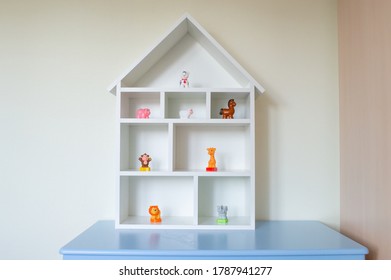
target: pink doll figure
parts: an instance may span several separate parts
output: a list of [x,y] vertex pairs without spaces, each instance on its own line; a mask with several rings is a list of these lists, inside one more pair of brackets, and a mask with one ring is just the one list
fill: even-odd
[[180,80],[180,85],[181,87],[188,88],[189,86],[189,80],[188,82],[189,72],[187,71],[183,71],[182,74],[182,76]]
[[148,108],[141,108],[136,111],[136,118],[140,118],[149,119],[150,113],[150,109]]

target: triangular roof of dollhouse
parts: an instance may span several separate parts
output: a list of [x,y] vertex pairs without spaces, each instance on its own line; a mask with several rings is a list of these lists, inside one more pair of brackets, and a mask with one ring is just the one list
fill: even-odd
[[178,87],[182,71],[185,70],[190,72],[190,87],[207,88],[220,88],[233,87],[242,88],[254,86],[257,93],[264,93],[264,89],[212,36],[189,15],[185,14],[170,31],[140,59],[125,71],[107,90],[115,94],[115,89],[118,83],[121,82],[122,87],[158,87],[171,88]]

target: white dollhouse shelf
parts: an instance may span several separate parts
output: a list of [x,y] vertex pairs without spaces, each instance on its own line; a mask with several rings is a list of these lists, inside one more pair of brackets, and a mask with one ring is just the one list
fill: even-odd
[[[254,101],[257,95],[265,91],[190,15],[184,15],[163,38],[109,87],[109,91],[117,96],[117,119],[118,159],[116,228],[217,229],[255,229],[255,161],[254,148],[255,144]],[[235,99],[236,105],[234,119],[222,119],[219,114],[220,108],[226,108],[229,99]],[[209,158],[206,148],[216,147],[217,172],[205,172]],[[162,223],[150,224],[148,210],[150,205],[158,205],[161,211]],[[216,223],[218,205],[228,206],[228,224],[222,225]],[[150,154],[152,160],[150,164],[151,172],[139,171],[140,163],[137,158],[144,153]],[[180,88],[179,82],[183,69],[190,72],[190,88]],[[136,119],[136,110],[140,108],[149,108],[151,113],[148,119]],[[188,119],[180,118],[179,111],[193,108],[193,115]]]

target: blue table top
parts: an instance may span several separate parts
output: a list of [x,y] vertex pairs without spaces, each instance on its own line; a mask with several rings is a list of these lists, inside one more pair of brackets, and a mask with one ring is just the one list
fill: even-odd
[[62,248],[60,252],[65,259],[363,259],[368,252],[367,248],[363,246],[321,223],[316,221],[257,221],[255,230],[153,230],[149,229],[125,230],[119,230],[115,229],[114,221],[99,221]]

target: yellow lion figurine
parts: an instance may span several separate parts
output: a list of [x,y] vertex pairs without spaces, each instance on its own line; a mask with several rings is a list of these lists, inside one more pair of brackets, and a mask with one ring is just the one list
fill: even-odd
[[159,208],[157,207],[159,206],[153,205],[155,206],[150,206],[149,209],[149,214],[151,215],[150,220],[151,223],[160,223],[161,221],[160,213],[161,213]]

